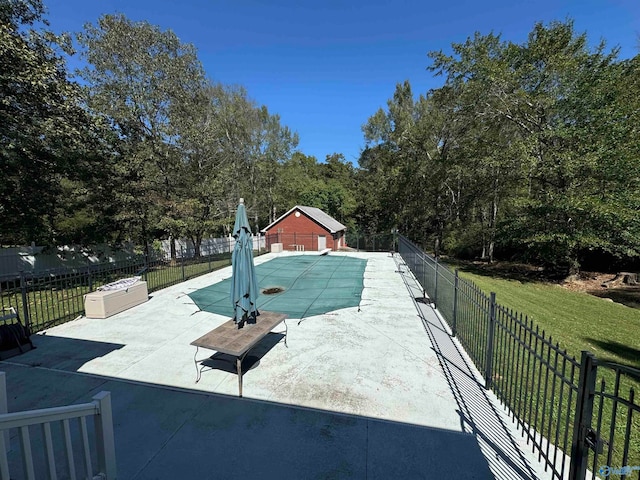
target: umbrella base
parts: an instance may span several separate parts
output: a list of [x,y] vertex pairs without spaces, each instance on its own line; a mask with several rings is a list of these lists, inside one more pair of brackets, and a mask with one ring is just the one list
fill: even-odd
[[238,329],[242,329],[245,325],[249,325],[256,324],[257,322],[257,318],[260,314],[260,313],[256,311],[255,313],[249,314],[244,314],[241,320],[233,319],[236,324]]

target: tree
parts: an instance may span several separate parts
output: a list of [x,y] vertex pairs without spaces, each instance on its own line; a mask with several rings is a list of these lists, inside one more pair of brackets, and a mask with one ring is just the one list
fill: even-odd
[[195,246],[196,255],[200,254],[200,244],[205,235],[230,233],[238,200],[246,189],[246,176],[251,169],[250,153],[252,134],[257,113],[254,105],[247,97],[244,89],[227,87],[219,84],[206,84],[199,98],[188,110],[188,114],[181,118],[180,129],[182,133],[178,143],[184,154],[184,162],[175,212],[176,231],[190,238]]
[[[86,202],[80,202],[76,211],[66,212],[63,207],[69,187],[65,179],[91,187],[96,162],[106,161],[104,140],[109,131],[83,108],[80,86],[68,80],[64,53],[72,53],[70,41],[66,35],[57,36],[45,29],[39,30],[34,26],[39,22],[46,27],[43,4],[38,0],[1,2],[0,12],[0,165],[4,180],[0,184],[0,222],[3,226],[0,236],[0,243],[15,244],[35,242],[49,243],[72,241],[94,236],[89,234],[95,224]],[[68,220],[75,217],[75,225]]]
[[[302,204],[311,201],[315,203],[311,192],[322,189],[314,187],[322,182],[320,167],[316,158],[312,156],[308,156],[296,150],[291,157],[282,163],[276,185],[274,199],[275,209],[272,216],[273,220],[294,206]],[[304,198],[303,193],[308,192]]]
[[477,34],[462,44],[453,44],[454,58],[435,51],[430,54],[434,62],[430,69],[438,74],[448,73],[445,86],[431,93],[429,97],[437,114],[427,116],[438,118],[443,134],[438,154],[446,166],[445,191],[450,206],[446,218],[449,223],[445,240],[449,251],[462,256],[471,255],[493,260],[498,221],[517,195],[522,176],[521,161],[522,136],[505,115],[500,114],[508,95],[515,87],[509,76],[510,68],[505,60],[506,43],[502,42],[499,36]]
[[[611,222],[602,218],[623,212],[609,207],[610,198],[599,179],[603,172],[611,172],[620,156],[609,140],[615,132],[610,128],[617,123],[619,105],[614,96],[621,79],[616,50],[606,53],[604,42],[591,51],[585,34],[575,34],[572,22],[554,23],[547,27],[536,24],[525,45],[509,47],[507,57],[519,87],[510,97],[513,107],[508,117],[526,137],[530,145],[528,170],[529,190],[520,203],[519,218],[526,219],[526,225],[516,218],[509,223],[512,239],[525,246],[533,259],[575,271],[581,266],[581,253],[595,249],[605,249],[610,253],[635,250],[637,256],[637,242],[615,246],[610,229],[600,230],[601,226]],[[623,186],[617,182],[616,190]]]
[[267,107],[263,106],[258,110],[257,121],[253,142],[253,150],[254,164],[253,173],[250,177],[254,202],[248,210],[253,213],[257,224],[259,218],[268,223],[275,221],[280,201],[278,193],[276,189],[279,184],[279,175],[285,162],[290,159],[299,141],[298,133],[292,131],[286,126],[281,125],[280,116],[269,114]]
[[84,48],[83,54],[89,66],[82,71],[82,75],[89,85],[88,105],[94,111],[107,117],[120,135],[119,159],[115,173],[118,177],[121,187],[114,192],[116,203],[120,206],[117,218],[123,229],[147,245],[158,225],[169,234],[177,234],[171,211],[174,204],[183,157],[177,143],[181,133],[177,128],[180,123],[175,119],[185,115],[201,93],[205,75],[192,45],[182,44],[173,32],[162,30],[145,22],[133,22],[121,15],[105,15],[99,19],[97,25],[88,24],[77,39]]
[[[375,172],[377,178],[371,179],[375,185],[371,185],[379,194],[385,198],[384,208],[396,213],[390,224],[384,225],[384,229],[393,228],[408,221],[406,195],[411,190],[404,187],[414,178],[415,156],[415,146],[412,136],[415,127],[416,113],[413,95],[410,83],[406,81],[401,84],[397,84],[393,97],[387,103],[388,111],[379,109],[362,128],[370,150],[366,150],[367,158],[363,163],[361,158],[361,167],[369,166],[370,173]],[[367,216],[364,212],[359,214]]]
[[349,227],[354,227],[352,216],[356,209],[357,205],[356,199],[355,172],[351,163],[346,161],[343,154],[339,153],[327,155],[324,163],[320,165],[320,170],[325,182],[327,194],[327,201],[321,208],[327,213]]
[[385,110],[378,110],[363,128],[368,145],[360,157],[358,218],[384,230],[392,223],[415,240],[448,253],[492,259],[495,254],[546,264],[567,273],[603,253],[609,259],[637,258],[640,244],[637,215],[639,174],[637,122],[638,108],[638,59],[619,63],[616,50],[606,52],[604,44],[589,49],[585,34],[575,34],[572,21],[535,25],[527,41],[522,44],[501,41],[501,36],[476,34],[463,43],[452,45],[452,55],[431,51],[431,71],[445,76],[445,85],[415,99],[407,82],[398,85]]

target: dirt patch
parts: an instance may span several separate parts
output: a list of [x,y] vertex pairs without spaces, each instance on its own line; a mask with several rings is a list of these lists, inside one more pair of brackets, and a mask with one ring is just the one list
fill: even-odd
[[270,287],[262,290],[262,293],[265,295],[271,295],[283,292],[284,290],[283,288],[279,287]]
[[612,284],[611,282],[616,276],[616,274],[595,272],[581,272],[577,275],[571,276],[559,284],[563,288],[572,291],[587,293],[605,300],[625,305],[632,308],[640,308],[640,286],[632,286],[621,284]]
[[569,277],[559,284],[564,288],[568,290],[582,292],[591,292],[606,291],[611,289],[601,286],[606,282],[612,279],[615,275],[609,273],[587,272],[580,272],[579,274]]

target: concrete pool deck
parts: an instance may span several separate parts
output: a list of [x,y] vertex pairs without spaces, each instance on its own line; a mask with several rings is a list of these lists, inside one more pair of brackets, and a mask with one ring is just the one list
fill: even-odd
[[[367,259],[361,305],[298,320],[288,319],[288,347],[282,340],[281,328],[276,328],[250,353],[260,361],[244,375],[243,398],[238,398],[238,380],[232,369],[221,364],[203,371],[201,381],[196,384],[195,348],[190,342],[225,322],[229,318],[198,310],[187,293],[231,276],[229,267],[151,294],[150,301],[107,319],[80,318],[32,336],[37,349],[0,363],[0,370],[7,372],[9,412],[84,402],[101,390],[111,391],[119,478],[430,478],[546,478],[544,471],[491,393],[483,389],[481,380],[432,307],[414,300],[422,292],[396,254],[360,253],[330,253]],[[274,253],[255,258],[256,265],[274,258]],[[200,350],[199,361],[214,353]]]

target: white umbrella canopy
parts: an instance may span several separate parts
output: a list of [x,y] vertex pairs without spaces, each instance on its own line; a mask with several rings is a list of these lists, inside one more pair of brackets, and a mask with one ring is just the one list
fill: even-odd
[[236,241],[232,255],[232,273],[230,295],[234,313],[234,320],[240,329],[246,323],[255,323],[256,318],[259,314],[256,303],[259,293],[253,258],[253,241],[244,203],[244,199],[240,198],[233,230],[233,235]]

